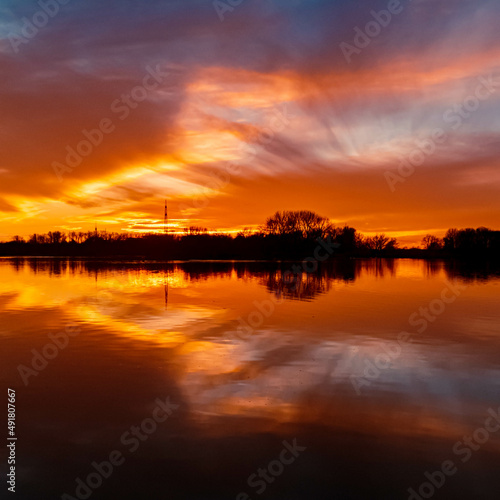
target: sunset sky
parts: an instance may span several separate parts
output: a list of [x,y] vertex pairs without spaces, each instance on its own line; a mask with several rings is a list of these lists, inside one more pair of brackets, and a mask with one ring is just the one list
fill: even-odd
[[[447,228],[485,226],[500,230],[500,2],[496,0],[247,0],[215,3],[210,0],[92,0],[46,1],[49,15],[42,12],[44,1],[4,0],[0,1],[0,144],[0,240],[53,230],[87,231],[97,227],[111,231],[146,231],[163,229],[163,201],[168,198],[171,228],[195,225],[227,231],[256,227],[277,209],[309,209],[368,234],[382,232],[399,238],[403,244],[418,244],[425,233],[441,235]],[[399,10],[383,26],[376,22],[372,11]],[[418,163],[412,173],[397,168],[405,158]],[[359,36],[369,21],[373,37]],[[81,151],[81,162],[69,151]]]

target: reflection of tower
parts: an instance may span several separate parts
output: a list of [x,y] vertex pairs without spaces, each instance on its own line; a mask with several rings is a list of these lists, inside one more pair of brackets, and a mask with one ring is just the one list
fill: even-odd
[[169,287],[168,272],[168,268],[167,271],[167,276],[165,280],[165,273],[164,276],[164,285],[165,303],[165,310],[167,310],[168,304],[168,297]]
[[165,200],[164,220],[164,233],[167,234],[168,228],[167,230],[168,220],[168,215],[167,200]]

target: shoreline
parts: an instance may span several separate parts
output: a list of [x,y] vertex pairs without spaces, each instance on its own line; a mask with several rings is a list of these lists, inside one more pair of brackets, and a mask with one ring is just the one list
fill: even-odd
[[[115,261],[121,263],[132,262],[146,262],[172,264],[197,263],[246,263],[269,264],[276,264],[299,263],[305,260],[300,258],[294,259],[289,258],[273,259],[232,258],[222,259],[207,258],[177,259],[158,258],[153,256],[139,255],[127,255],[111,256],[103,255],[99,256],[91,255],[55,255],[28,254],[24,255],[0,255],[0,259],[4,260],[13,259],[39,259],[56,260],[79,261],[90,261],[111,263]],[[326,264],[333,261],[348,260],[370,260],[374,259],[397,260],[402,260],[455,261],[475,263],[477,264],[486,263],[500,262],[500,256],[468,255],[464,256],[452,255],[428,255],[425,250],[421,250],[422,254],[416,255],[396,255],[392,254],[372,255],[346,254],[340,254],[331,256],[328,260],[322,262],[318,262],[319,265]]]

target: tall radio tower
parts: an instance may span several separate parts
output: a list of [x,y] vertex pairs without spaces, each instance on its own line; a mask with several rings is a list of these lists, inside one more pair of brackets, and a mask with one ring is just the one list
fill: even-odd
[[167,234],[168,232],[168,215],[167,200],[165,200],[164,218],[164,234]]

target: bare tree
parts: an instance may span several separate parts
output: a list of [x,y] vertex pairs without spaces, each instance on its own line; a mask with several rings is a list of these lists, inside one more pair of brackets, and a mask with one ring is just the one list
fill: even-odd
[[332,231],[333,227],[328,218],[319,215],[311,211],[304,211],[278,211],[272,216],[267,219],[263,229],[265,233],[270,234],[283,236],[296,234],[306,238],[316,238],[323,237],[327,234]]
[[438,250],[442,248],[442,243],[441,239],[433,235],[429,234],[426,234],[422,240],[422,246],[427,250]]
[[454,250],[457,248],[458,244],[458,239],[459,231],[454,228],[450,228],[452,229],[448,229],[443,239],[445,248],[449,250]]
[[64,242],[66,239],[66,235],[63,233],[59,231],[55,231],[53,232],[49,232],[48,235],[49,242],[54,244],[58,244]]

